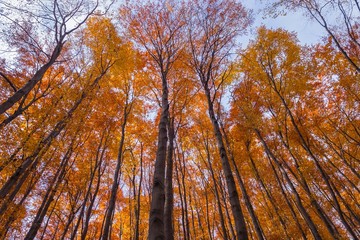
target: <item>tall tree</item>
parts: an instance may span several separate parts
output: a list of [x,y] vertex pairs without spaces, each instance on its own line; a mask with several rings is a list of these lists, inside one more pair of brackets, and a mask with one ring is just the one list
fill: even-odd
[[231,64],[229,64],[230,51],[233,49],[236,38],[246,29],[250,22],[249,17],[247,12],[241,4],[235,1],[205,1],[194,1],[189,12],[189,25],[188,30],[191,56],[192,58],[190,62],[203,88],[208,106],[208,113],[213,126],[213,130],[217,141],[223,169],[225,175],[231,206],[236,228],[236,239],[248,239],[245,221],[240,204],[240,201],[223,138],[217,116],[215,112],[216,104],[220,104],[218,101],[218,91],[226,81],[230,81],[231,73]]
[[[10,45],[14,45],[20,49],[27,51],[23,55],[29,54],[31,58],[38,62],[35,66],[36,69],[34,74],[30,76],[28,80],[13,93],[9,95],[6,100],[1,102],[0,109],[0,114],[3,114],[15,104],[27,96],[32,89],[40,82],[47,71],[57,60],[61,53],[68,36],[81,27],[87,20],[98,8],[98,2],[87,4],[81,1],[70,1],[65,3],[61,3],[56,0],[50,3],[44,3],[40,1],[33,1],[30,5],[26,4],[17,6],[12,3],[6,2],[1,3],[3,11],[0,15],[5,22],[10,23],[11,28],[10,35],[7,39]],[[49,33],[53,34],[54,39],[41,42],[40,35]],[[35,23],[39,23],[44,28],[42,33],[38,32]],[[10,80],[3,73],[2,75],[10,84]],[[72,20],[76,22],[73,26],[68,23]],[[13,16],[21,17],[19,19],[13,18]],[[10,86],[15,90],[13,84]],[[17,42],[18,39],[23,41]],[[36,67],[39,63],[40,67]],[[15,15],[14,11],[18,12]]]
[[[153,182],[151,204],[149,224],[149,239],[164,239],[164,215],[165,193],[165,171],[167,151],[168,136],[169,116],[168,83],[170,75],[174,62],[177,58],[181,48],[181,32],[184,24],[181,5],[176,5],[175,2],[159,1],[161,2],[148,2],[142,5],[134,6],[134,9],[130,9],[125,13],[126,21],[129,24],[128,29],[134,40],[144,48],[152,60],[152,65],[156,70],[161,82],[162,89],[161,98],[161,111],[160,120],[158,128],[158,142]],[[170,232],[170,236],[174,234]]]
[[[360,4],[358,0],[340,1],[311,0],[287,1],[280,0],[273,3],[272,8],[277,8],[284,7],[290,10],[299,10],[304,11],[309,18],[315,21],[327,32],[328,36],[332,39],[334,44],[348,62],[356,72],[360,73],[360,58],[359,54],[360,46],[360,41],[358,32],[359,30],[359,22]],[[335,16],[337,20],[334,22]]]

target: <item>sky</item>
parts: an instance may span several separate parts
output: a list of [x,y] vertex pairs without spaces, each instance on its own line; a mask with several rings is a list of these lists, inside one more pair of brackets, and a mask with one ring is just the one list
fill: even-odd
[[249,39],[253,39],[255,37],[256,29],[259,26],[264,25],[269,28],[283,28],[289,31],[295,32],[301,44],[314,44],[320,41],[322,36],[326,36],[326,33],[322,27],[316,22],[310,19],[300,12],[289,12],[284,16],[280,16],[276,18],[273,18],[269,16],[264,16],[264,11],[262,11],[265,6],[264,1],[256,0],[242,0],[243,5],[249,9],[253,9],[254,18],[254,22],[249,33],[242,40],[244,43],[242,47],[246,44]]
[[[256,30],[258,26],[264,25],[269,28],[283,28],[289,31],[295,32],[299,40],[302,45],[307,44],[314,44],[321,41],[321,37],[326,36],[326,33],[322,27],[316,22],[303,15],[303,13],[299,12],[288,12],[285,16],[281,16],[274,18],[265,15],[263,11],[266,5],[265,2],[269,3],[274,0],[241,0],[241,2],[247,9],[251,9],[253,12],[254,23],[252,25],[247,35],[243,36],[239,39],[241,43],[241,47],[244,48],[246,47],[250,39],[254,39],[256,36]],[[0,39],[0,54],[4,53],[5,49],[4,50],[5,45]],[[123,0],[116,2],[112,7],[113,9],[117,7],[117,4],[123,3]]]

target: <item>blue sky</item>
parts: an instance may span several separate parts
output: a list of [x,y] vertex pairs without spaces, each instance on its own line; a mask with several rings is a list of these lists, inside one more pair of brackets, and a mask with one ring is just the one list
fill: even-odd
[[256,28],[261,25],[264,25],[269,28],[282,28],[296,33],[301,44],[313,44],[319,42],[323,36],[327,36],[324,30],[317,22],[311,20],[307,17],[301,12],[289,12],[284,16],[280,16],[276,18],[273,18],[269,16],[264,16],[264,12],[262,11],[265,6],[264,1],[256,0],[242,0],[243,5],[249,9],[253,9],[254,18],[254,22],[248,35],[243,38],[243,42],[242,47],[245,47],[245,43],[250,39],[255,38]]

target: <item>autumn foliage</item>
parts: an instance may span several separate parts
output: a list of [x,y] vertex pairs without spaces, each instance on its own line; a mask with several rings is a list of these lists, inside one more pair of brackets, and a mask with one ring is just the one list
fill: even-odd
[[[360,46],[358,17],[360,12],[358,1],[329,3],[342,17],[337,26],[330,24],[322,7],[330,7],[321,1],[275,1],[272,12],[281,7],[287,11],[304,11],[322,26],[328,35],[315,45],[302,45],[294,32],[260,26],[246,47],[240,48],[241,36],[250,28],[252,21],[251,11],[235,0],[157,1],[127,1],[123,5],[95,1],[55,0],[20,3],[0,2],[0,18],[4,23],[1,34],[5,53],[0,58],[0,239],[288,239],[360,239]],[[351,7],[357,14],[351,15],[347,10]]]

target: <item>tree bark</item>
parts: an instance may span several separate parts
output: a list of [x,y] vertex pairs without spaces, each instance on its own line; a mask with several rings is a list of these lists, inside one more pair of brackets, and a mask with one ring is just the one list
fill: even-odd
[[158,130],[158,144],[155,165],[153,180],[152,194],[150,210],[149,225],[149,229],[148,240],[161,240],[165,239],[164,230],[164,215],[165,193],[165,174],[167,146],[168,137],[167,134],[167,126],[169,115],[168,90],[167,82],[166,78],[162,78],[162,108]]
[[53,65],[60,54],[64,43],[62,38],[55,47],[50,58],[48,62],[41,67],[34,75],[23,87],[19,89],[10,97],[4,102],[0,105],[0,114],[2,114],[23,98],[23,97],[27,95],[43,77],[47,70]]
[[211,99],[210,91],[207,84],[203,84],[204,89],[208,104],[208,110],[209,116],[213,126],[213,130],[216,137],[218,147],[220,155],[223,170],[226,180],[228,193],[229,195],[232,212],[234,219],[236,231],[237,239],[244,240],[248,239],[245,221],[241,207],[239,198],[234,179],[227,154],[223,140],[222,135],[219,124],[216,118],[214,111],[213,103]]
[[[250,162],[253,171],[254,171],[256,179],[260,182],[261,187],[264,189],[266,197],[268,198],[271,205],[275,211],[275,213],[278,218],[284,232],[288,240],[289,239],[290,239],[285,222],[285,221],[279,212],[280,210],[272,194],[265,184],[264,181],[260,175],[259,171],[256,166],[254,160],[251,155],[249,145],[251,143],[246,143],[246,147]],[[287,197],[287,195],[283,195],[286,199]],[[291,207],[291,205],[288,206]],[[268,207],[269,209],[271,208],[269,207]]]
[[[214,190],[216,199],[217,207],[219,212],[221,229],[222,231],[222,235],[224,239],[229,239],[228,234],[228,232],[225,225],[225,219],[223,215],[223,211],[221,205],[221,201],[219,195],[218,186],[218,182],[215,177],[215,176],[211,162],[211,160],[209,148],[207,140],[205,140],[205,148],[207,156],[207,164],[210,171],[212,180],[213,180],[214,186]],[[222,187],[220,184],[220,188]]]
[[113,182],[110,195],[108,206],[105,217],[105,222],[103,228],[102,236],[101,239],[106,240],[111,239],[111,231],[112,221],[115,209],[116,198],[121,175],[121,169],[123,162],[123,156],[125,137],[125,131],[128,118],[129,115],[132,107],[131,104],[132,103],[128,104],[128,97],[127,95],[126,103],[124,108],[123,119],[124,117],[121,127],[121,137],[118,150],[117,163],[114,175]]
[[55,175],[52,181],[49,186],[47,191],[44,197],[41,205],[37,212],[37,213],[31,225],[31,226],[24,239],[26,240],[30,240],[35,238],[38,231],[41,226],[43,220],[50,206],[54,199],[54,197],[66,173],[66,168],[73,152],[72,146],[70,146],[68,150],[65,154]]
[[143,176],[143,146],[141,142],[140,144],[140,176],[138,189],[137,194],[137,203],[135,215],[136,215],[135,232],[135,240],[137,240],[139,239],[140,231],[139,227],[140,225],[140,219],[141,199],[142,182]]
[[242,195],[245,201],[245,203],[253,223],[255,230],[256,233],[259,240],[264,240],[264,234],[262,228],[258,219],[255,213],[253,206],[251,202],[250,197],[247,192],[245,185],[241,177],[239,170],[235,161],[235,158],[228,137],[222,124],[220,124],[224,134],[224,138],[227,146],[230,158],[235,170],[235,175],[238,181]]
[[174,240],[173,219],[173,180],[172,182],[173,176],[173,164],[174,144],[174,140],[175,136],[174,129],[174,119],[169,119],[168,124],[168,141],[167,160],[166,167],[165,190],[165,195],[164,218],[164,225],[165,239],[168,240]]
[[281,170],[282,168],[282,173],[290,187],[293,192],[294,193],[296,202],[300,212],[311,231],[313,235],[316,240],[320,240],[322,239],[315,225],[310,216],[303,205],[301,199],[292,182],[288,175],[281,166],[277,159],[273,154],[258,130],[256,129],[255,131],[265,150],[265,151],[268,155]]

